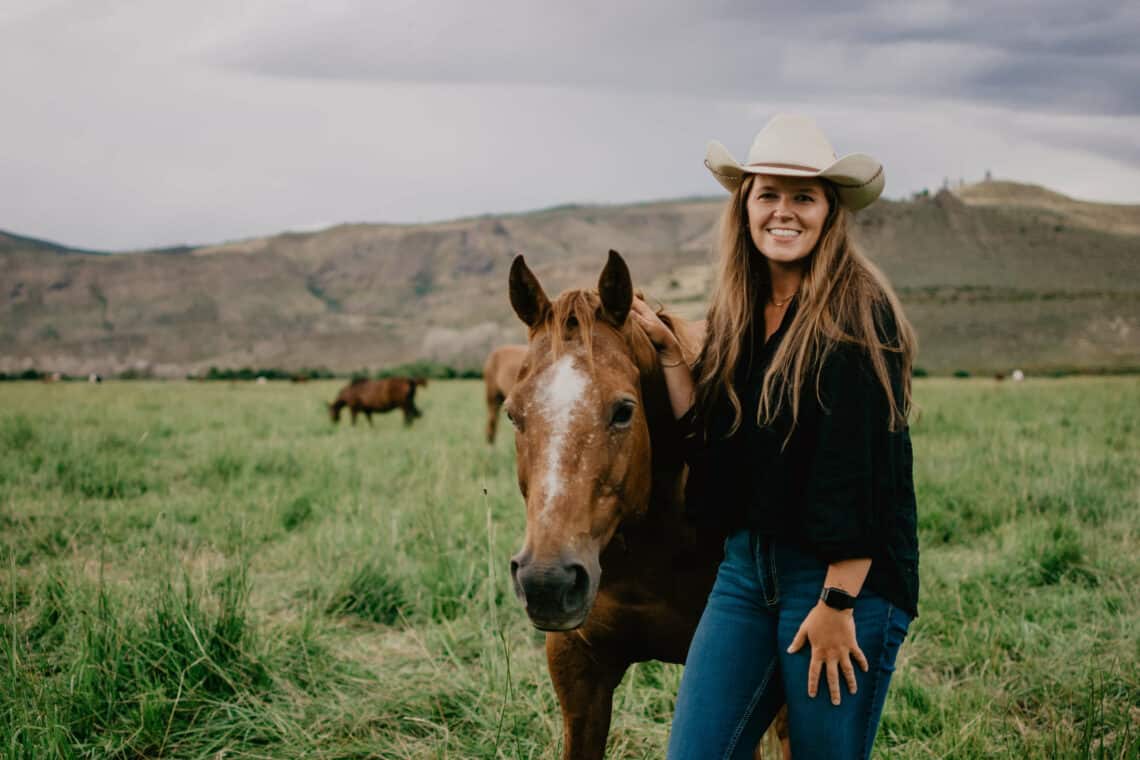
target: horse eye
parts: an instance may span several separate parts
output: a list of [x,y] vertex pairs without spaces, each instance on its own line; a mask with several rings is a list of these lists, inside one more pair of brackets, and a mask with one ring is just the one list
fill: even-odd
[[633,419],[635,404],[627,400],[617,402],[615,406],[612,414],[610,423],[612,427],[619,428],[625,428],[629,426]]
[[507,410],[506,413],[507,418],[510,422],[516,429],[521,431],[522,428],[520,420],[516,418],[514,414],[509,410]]

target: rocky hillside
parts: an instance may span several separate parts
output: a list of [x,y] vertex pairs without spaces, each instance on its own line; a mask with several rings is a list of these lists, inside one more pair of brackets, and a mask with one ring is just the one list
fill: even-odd
[[[639,284],[652,295],[693,317],[703,313],[710,273],[709,254],[721,201],[715,198],[603,207],[567,206],[517,215],[491,216],[427,225],[344,225],[313,233],[291,233],[203,247],[124,253],[80,251],[0,232],[0,372],[35,368],[75,373],[142,369],[175,377],[217,366],[372,368],[420,358],[477,367],[491,345],[523,338],[506,296],[506,274],[514,252],[523,252],[550,292],[593,283],[610,247],[623,252]],[[1140,207],[1083,203],[1037,187],[993,181],[906,202],[882,201],[857,216],[858,239],[895,283],[921,338],[920,366],[932,372],[1119,368],[1140,366]]]

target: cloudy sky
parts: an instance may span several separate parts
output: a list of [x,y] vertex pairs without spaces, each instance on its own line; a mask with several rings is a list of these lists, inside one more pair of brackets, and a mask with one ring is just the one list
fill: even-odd
[[719,193],[702,164],[706,141],[719,138],[740,158],[765,120],[781,111],[808,113],[827,131],[839,153],[867,151],[885,162],[889,198],[984,174],[1039,183],[1080,198],[1140,203],[1140,3],[1060,0],[993,2],[764,2],[760,0],[303,0],[0,0],[0,229],[88,248],[119,249],[212,242],[349,221],[410,222],[531,209],[570,202],[617,202]]

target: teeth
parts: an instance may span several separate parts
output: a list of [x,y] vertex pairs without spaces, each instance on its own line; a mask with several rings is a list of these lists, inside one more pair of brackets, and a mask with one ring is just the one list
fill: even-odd
[[799,235],[801,233],[795,230],[781,229],[769,229],[769,233],[774,236],[791,238]]

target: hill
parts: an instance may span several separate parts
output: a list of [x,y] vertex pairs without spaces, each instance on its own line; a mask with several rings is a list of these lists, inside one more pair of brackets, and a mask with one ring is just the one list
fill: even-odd
[[[611,206],[568,206],[522,214],[489,216],[425,225],[347,224],[312,233],[290,233],[202,247],[123,253],[81,251],[0,232],[0,372],[33,367],[74,373],[143,370],[174,377],[216,366],[326,366],[343,371],[423,358],[476,367],[492,344],[523,339],[506,297],[506,275],[513,254],[523,252],[550,292],[594,282],[610,247],[627,257],[637,283],[650,294],[694,317],[703,313],[710,273],[709,254],[722,199],[711,198]],[[896,285],[921,338],[920,366],[934,372],[1072,368],[1111,369],[1140,366],[1140,207],[1084,203],[1038,187],[991,181],[926,198],[880,202],[856,216],[858,240]]]

